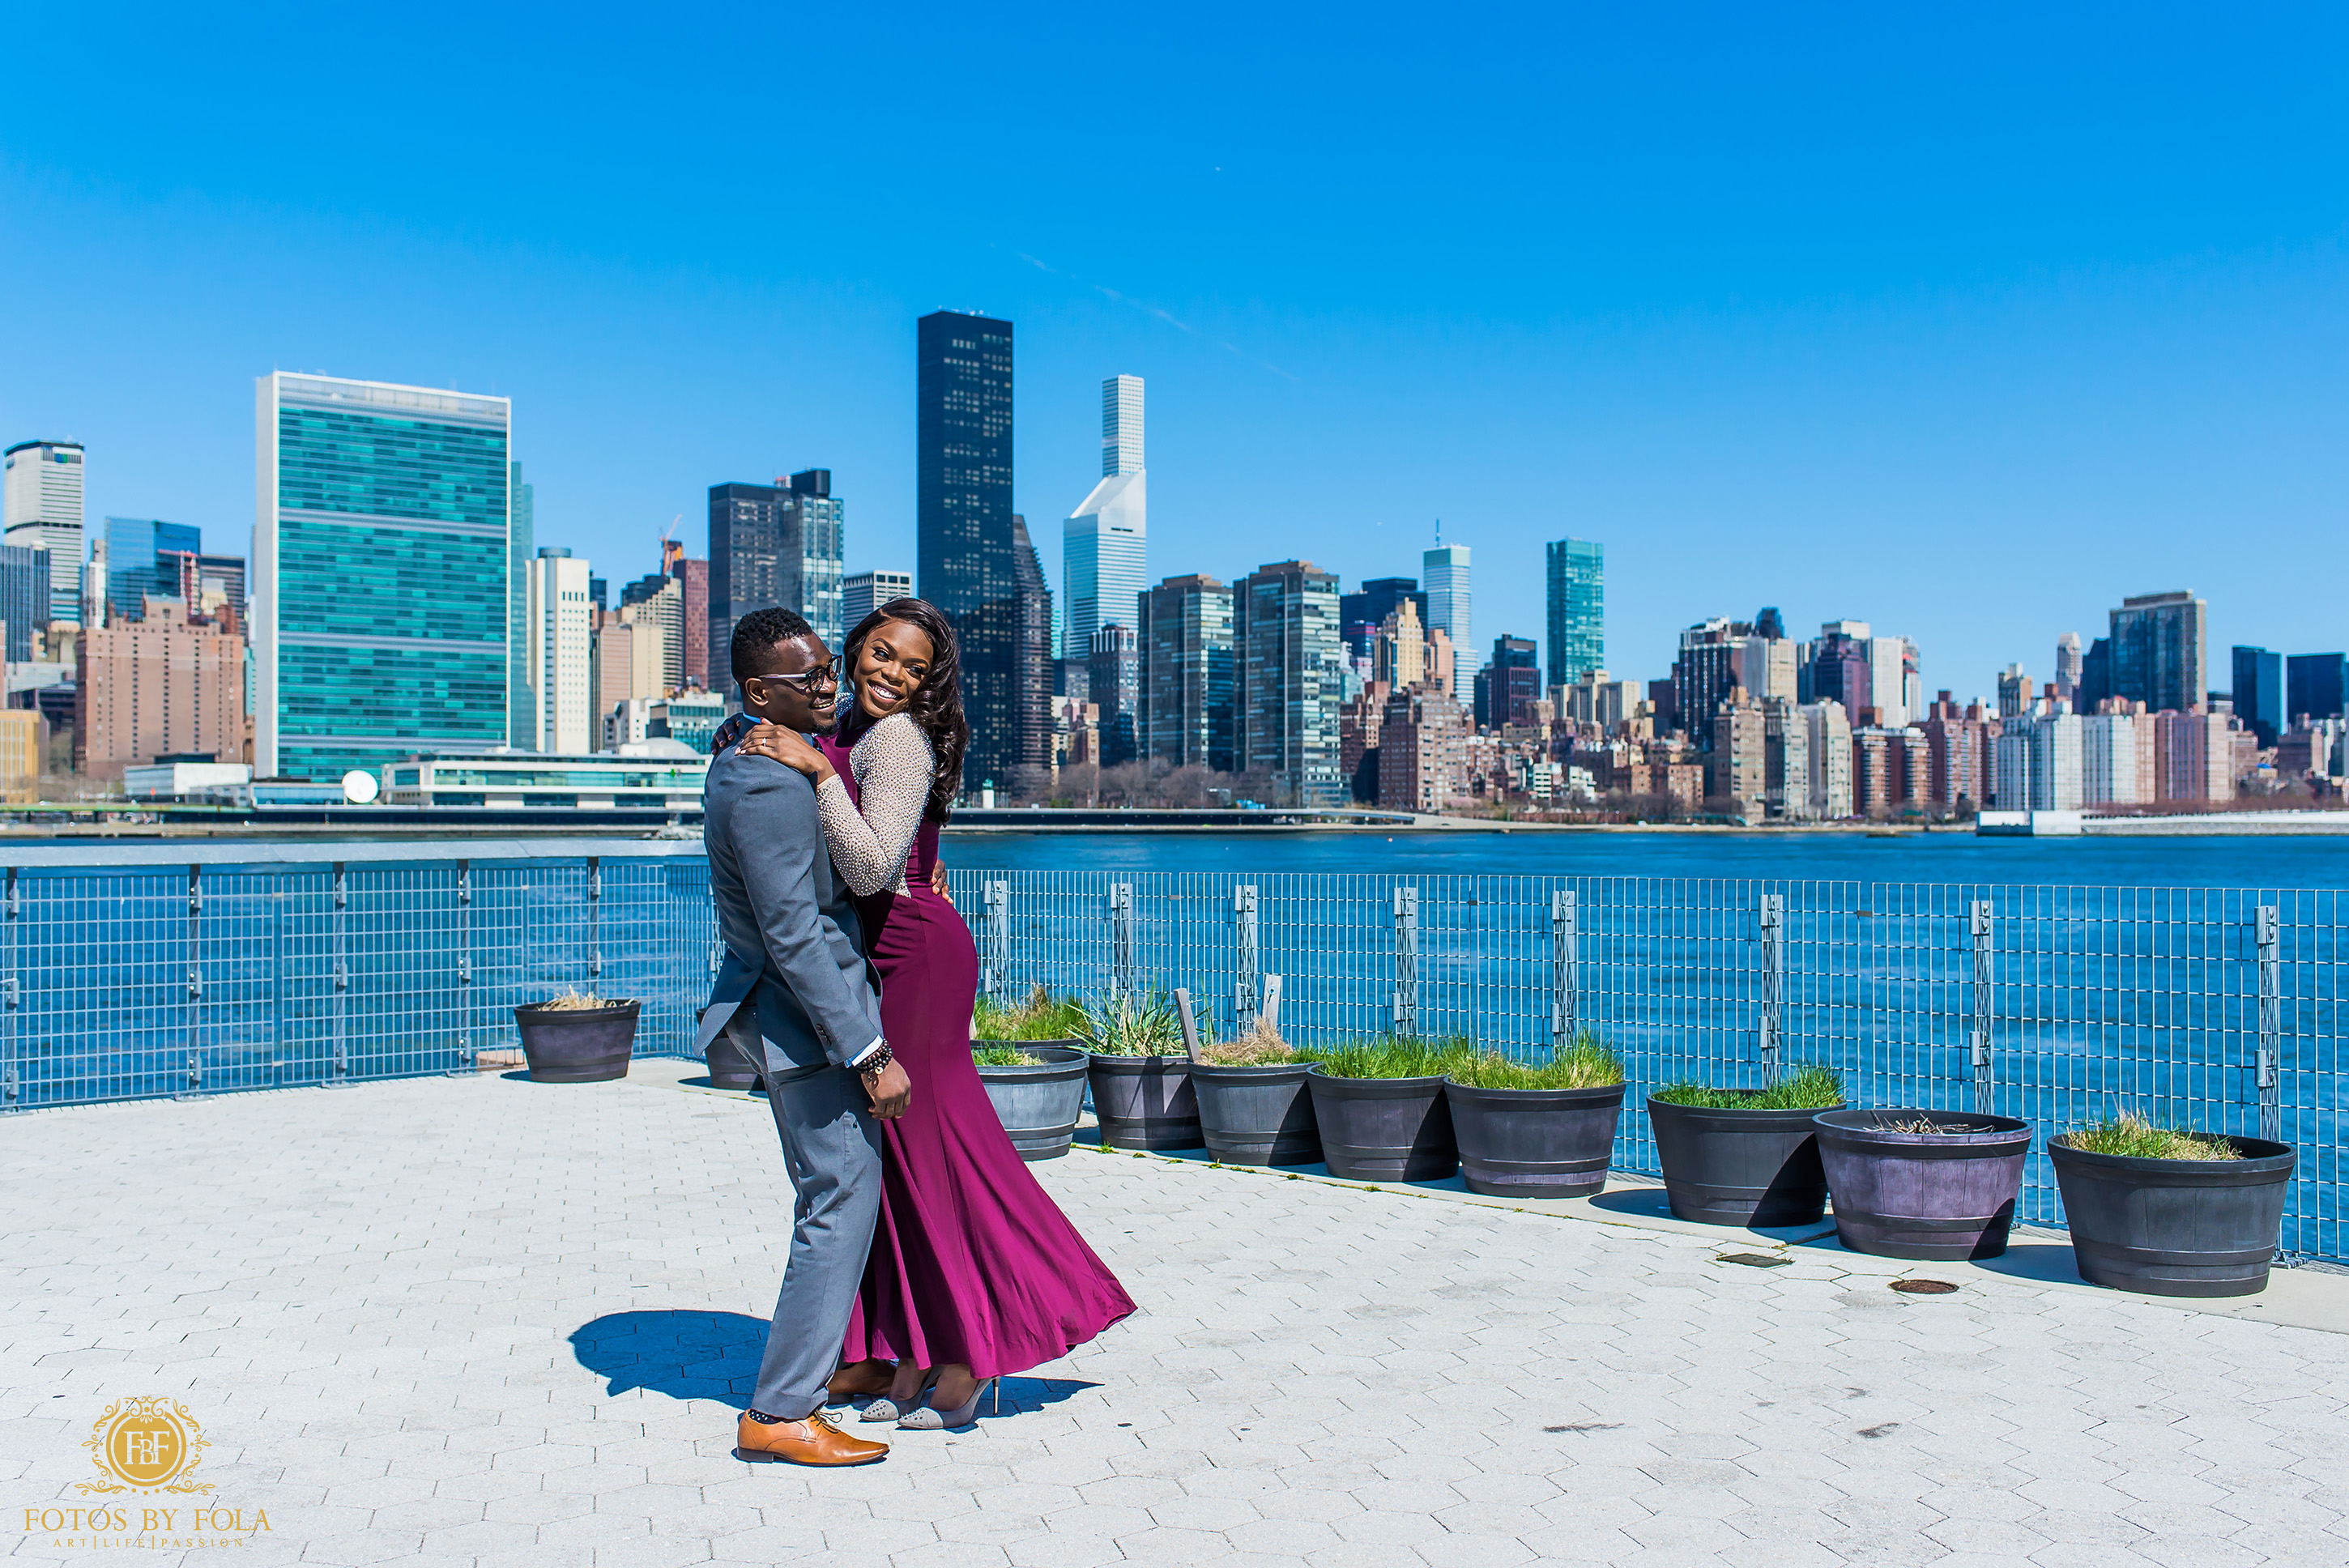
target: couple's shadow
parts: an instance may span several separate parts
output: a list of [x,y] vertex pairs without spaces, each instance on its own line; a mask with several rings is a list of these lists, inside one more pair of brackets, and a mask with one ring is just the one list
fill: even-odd
[[[606,1398],[642,1388],[679,1399],[709,1399],[740,1409],[748,1407],[769,1328],[767,1321],[739,1314],[673,1309],[628,1311],[599,1316],[575,1329],[569,1339],[578,1364],[606,1380]],[[1016,1376],[1002,1379],[1002,1413],[1039,1410],[1097,1385],[1075,1379]]]

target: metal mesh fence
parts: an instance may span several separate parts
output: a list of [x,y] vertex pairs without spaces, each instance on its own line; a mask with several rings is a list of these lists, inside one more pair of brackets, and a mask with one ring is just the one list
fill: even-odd
[[[1587,1027],[1623,1057],[1632,1088],[1616,1157],[1621,1170],[1654,1173],[1657,1161],[1638,1098],[1675,1078],[1741,1085],[1809,1062],[1838,1070],[1853,1104],[1992,1110],[2030,1119],[2042,1136],[2126,1109],[2166,1123],[2282,1139],[2300,1153],[2283,1233],[2287,1252],[2344,1257],[2344,894],[2322,892],[1545,877],[960,872],[953,887],[980,954],[982,986],[1007,998],[1036,985],[1081,996],[1185,986],[1214,1030],[1245,1028],[1278,975],[1283,1034],[1315,1046],[1385,1033],[1454,1037],[1527,1058]],[[703,859],[628,853],[604,857],[8,870],[0,944],[0,1100],[7,1109],[467,1070],[481,1050],[516,1045],[511,1007],[571,986],[642,999],[639,1054],[684,1055],[719,954]],[[2061,1222],[2053,1170],[2035,1150],[2023,1197],[2026,1220]]]

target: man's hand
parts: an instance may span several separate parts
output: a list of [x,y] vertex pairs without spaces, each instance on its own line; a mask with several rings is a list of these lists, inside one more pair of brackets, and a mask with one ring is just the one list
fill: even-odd
[[949,881],[947,869],[941,861],[934,863],[929,878],[931,890],[952,907],[953,903],[949,888]]
[[893,1059],[877,1073],[862,1075],[862,1080],[872,1101],[874,1115],[881,1119],[895,1119],[904,1115],[910,1103],[912,1088],[910,1079],[902,1065]]

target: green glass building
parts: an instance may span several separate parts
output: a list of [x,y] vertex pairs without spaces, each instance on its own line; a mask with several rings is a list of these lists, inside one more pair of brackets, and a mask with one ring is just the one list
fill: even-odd
[[254,763],[256,777],[333,779],[352,768],[378,771],[400,756],[483,752],[508,743],[510,586],[510,401],[502,397],[278,372],[257,380],[257,490],[252,623],[255,669]]
[[1577,684],[1605,665],[1603,577],[1603,544],[1569,538],[1547,544],[1547,624],[1549,686]]

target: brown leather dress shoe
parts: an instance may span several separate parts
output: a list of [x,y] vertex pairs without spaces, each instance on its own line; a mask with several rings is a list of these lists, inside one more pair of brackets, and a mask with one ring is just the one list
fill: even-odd
[[819,1412],[803,1419],[762,1423],[745,1414],[738,1421],[737,1457],[750,1462],[784,1462],[813,1466],[854,1466],[876,1461],[887,1457],[888,1445],[850,1436]]
[[833,1400],[886,1394],[893,1384],[895,1373],[895,1364],[884,1360],[870,1360],[842,1368],[833,1375],[827,1386],[827,1396]]

